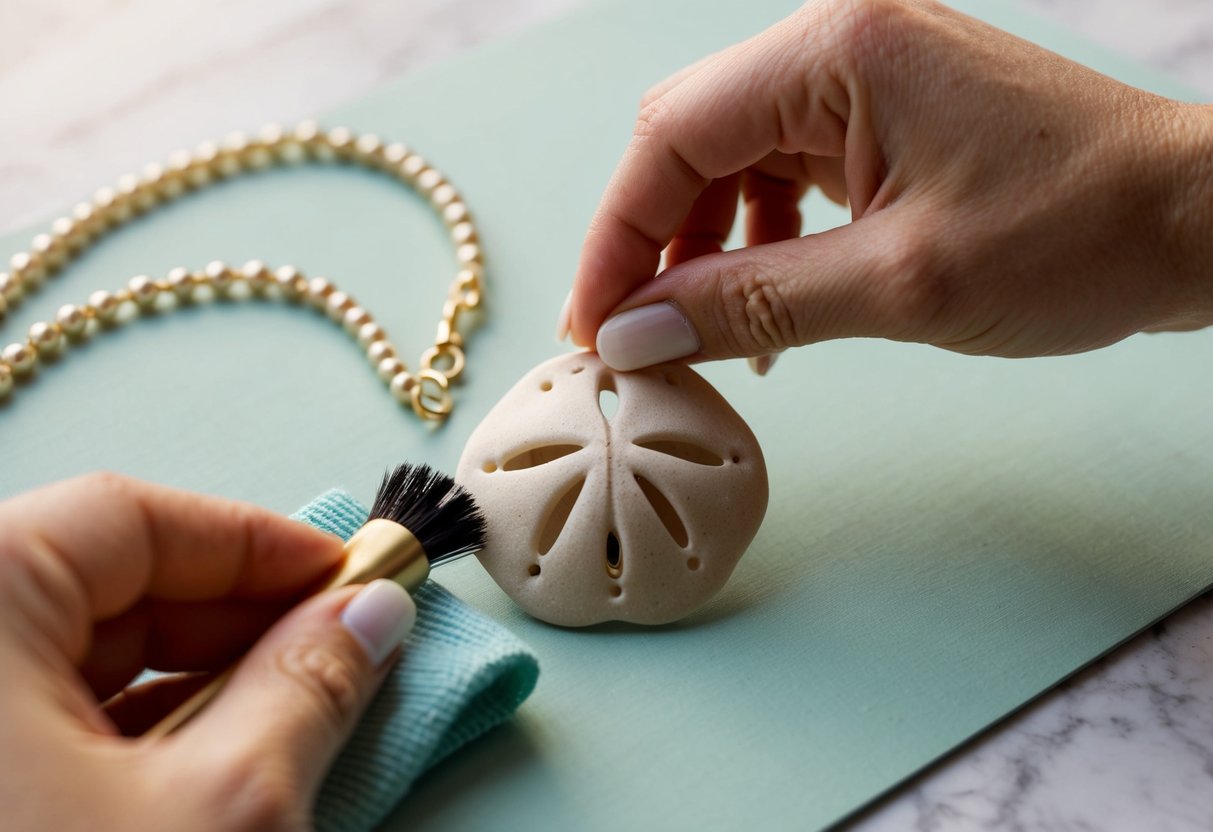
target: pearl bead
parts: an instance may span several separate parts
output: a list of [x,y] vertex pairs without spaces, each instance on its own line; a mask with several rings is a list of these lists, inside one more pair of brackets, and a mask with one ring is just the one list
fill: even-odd
[[9,366],[15,376],[23,376],[33,371],[36,363],[36,353],[28,344],[15,342],[6,346],[0,354],[0,361]]
[[358,306],[351,306],[345,313],[343,320],[343,325],[348,334],[355,335],[362,325],[372,321],[372,317],[368,311],[362,307]]
[[390,342],[383,340],[378,340],[371,343],[367,350],[367,358],[373,364],[378,366],[380,362],[387,358],[395,357],[395,350]]
[[95,211],[103,228],[112,225],[117,225],[119,221],[113,211],[116,204],[116,193],[113,188],[107,186],[96,189],[92,199]]
[[333,292],[333,287],[329,281],[322,277],[315,277],[307,282],[306,295],[308,302],[317,309],[323,308],[326,303],[328,295]]
[[276,123],[271,123],[263,126],[257,133],[257,142],[268,149],[273,150],[286,140],[285,132],[283,127]]
[[84,334],[88,319],[80,308],[72,304],[67,304],[60,307],[56,315],[56,322],[64,334],[71,338],[79,338]]
[[314,121],[306,120],[295,126],[291,133],[293,139],[300,144],[303,149],[314,154],[320,144],[320,129],[318,124]]
[[347,310],[354,306],[354,301],[346,293],[339,291],[333,291],[328,296],[325,303],[327,316],[334,321],[339,321],[343,320],[344,315]]
[[448,227],[452,227],[457,224],[466,221],[470,220],[470,214],[465,203],[461,201],[456,201],[446,205],[442,212],[443,220]]
[[81,241],[80,246],[87,245],[100,231],[100,221],[91,203],[81,202],[75,205],[72,211],[72,217]]
[[131,278],[128,282],[127,288],[132,298],[141,309],[146,311],[152,309],[159,294],[159,290],[155,283],[148,276],[140,275]]
[[417,175],[416,182],[416,188],[423,196],[430,196],[435,189],[443,182],[442,174],[432,168],[427,168]]
[[364,349],[368,349],[371,344],[377,341],[386,339],[386,335],[380,326],[372,321],[365,324],[358,330],[357,337],[359,344]]
[[382,163],[384,146],[379,137],[373,134],[366,134],[358,137],[354,144],[354,150],[359,159],[371,165],[378,166]]
[[134,210],[138,210],[137,198],[139,194],[139,179],[135,175],[127,173],[121,176],[116,180],[115,186],[115,190],[121,200],[125,200]]
[[64,260],[69,257],[80,249],[85,242],[82,238],[73,220],[67,217],[59,217],[51,224],[51,230],[54,235],[61,240],[64,248]]
[[292,136],[284,139],[277,147],[277,156],[282,163],[288,165],[296,165],[301,163],[306,160],[307,154],[307,150],[303,143]]
[[257,141],[249,144],[242,154],[242,161],[245,167],[251,170],[263,170],[271,166],[274,161],[273,152],[263,142]]
[[112,293],[102,290],[92,292],[88,299],[88,306],[93,309],[98,320],[103,324],[109,325],[115,322],[122,302]]
[[418,175],[429,167],[422,157],[414,153],[407,156],[400,164],[399,168],[400,174],[406,181],[411,182],[415,181]]
[[189,303],[193,298],[193,294],[196,284],[193,274],[187,269],[183,267],[176,267],[167,274],[165,281],[180,303]]
[[0,363],[0,400],[4,399],[9,395],[12,390],[14,382],[13,377],[13,372],[9,366],[5,363]]
[[146,202],[149,197],[152,201],[147,207],[151,207],[161,199],[170,197],[165,189],[166,183],[165,170],[159,163],[151,162],[144,166],[140,171],[141,185],[141,190],[147,194]]
[[10,273],[17,277],[27,286],[33,288],[37,287],[45,277],[45,270],[41,258],[28,252],[18,252],[10,258]]
[[184,190],[192,187],[195,183],[192,176],[197,164],[190,152],[183,149],[174,150],[169,156],[166,165],[166,178],[180,182]]
[[450,235],[453,242],[457,245],[472,242],[476,239],[476,231],[472,223],[464,221],[455,225],[450,230]]
[[389,382],[398,375],[406,372],[406,368],[397,357],[393,356],[384,359],[378,363],[376,370],[377,374],[382,381]]
[[30,342],[35,348],[41,357],[52,357],[59,354],[63,346],[63,339],[62,334],[57,326],[51,323],[43,322],[37,322],[30,327],[28,334]]
[[31,251],[42,260],[48,274],[58,269],[63,264],[65,257],[65,245],[60,237],[46,233],[42,233],[35,236],[31,243]]
[[409,154],[408,148],[403,143],[393,143],[386,146],[382,152],[382,164],[387,168],[395,168],[399,166]]
[[193,154],[194,164],[190,175],[194,185],[200,187],[213,181],[217,174],[217,169],[220,152],[218,147],[214,142],[206,141],[196,147]]
[[105,217],[105,224],[115,226],[120,225],[128,221],[134,214],[133,208],[129,200],[122,197],[114,187],[104,187],[97,190],[94,195],[94,203]]
[[212,261],[204,268],[203,279],[212,286],[217,295],[225,297],[233,286],[234,276],[227,264],[221,261]]
[[271,273],[263,261],[253,259],[246,262],[241,268],[241,273],[249,285],[251,291],[257,294],[263,294],[270,284],[272,279]]
[[458,195],[453,186],[444,182],[433,189],[430,198],[431,205],[438,210],[442,210],[448,205],[456,201]]
[[0,296],[4,297],[10,306],[16,306],[22,297],[24,288],[20,277],[10,273],[4,272],[0,272]]
[[456,260],[462,266],[467,266],[473,264],[479,264],[482,256],[480,246],[473,242],[470,242],[459,245],[456,251]]
[[239,172],[242,162],[250,143],[246,134],[241,131],[234,131],[225,136],[221,144],[219,156],[219,168],[226,177]]
[[351,157],[354,146],[354,137],[352,133],[348,128],[342,127],[337,127],[328,131],[326,135],[326,142],[338,158],[345,159]]
[[274,271],[274,280],[284,298],[289,301],[297,301],[306,290],[306,280],[298,270],[291,266],[283,266]]
[[392,394],[397,400],[403,404],[411,404],[411,392],[413,388],[417,383],[415,378],[407,372],[401,372],[392,377],[389,383],[389,388]]

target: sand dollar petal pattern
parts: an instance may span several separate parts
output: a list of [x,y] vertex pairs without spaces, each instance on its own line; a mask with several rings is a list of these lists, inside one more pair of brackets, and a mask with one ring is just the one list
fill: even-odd
[[648,624],[668,623],[691,613],[720,590],[757,531],[767,504],[767,475],[760,447],[746,424],[710,384],[688,367],[672,364],[625,374],[613,372],[593,354],[576,353],[551,359],[528,373],[489,413],[467,442],[456,479],[473,493],[488,519],[488,544],[479,559],[496,582],[529,614],[555,624],[578,627],[611,620]]

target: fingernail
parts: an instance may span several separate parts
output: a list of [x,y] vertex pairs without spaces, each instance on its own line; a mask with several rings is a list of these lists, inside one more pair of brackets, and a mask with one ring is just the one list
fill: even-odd
[[571,289],[564,301],[558,317],[558,321],[555,334],[555,340],[559,343],[564,342],[569,334],[571,323],[571,305],[572,293]]
[[757,375],[761,377],[766,375],[771,369],[778,358],[779,354],[774,354],[749,357],[747,360],[752,371]]
[[416,607],[404,587],[390,580],[378,579],[366,585],[346,606],[341,615],[341,622],[363,648],[373,664],[377,667],[400,645],[411,630],[416,618]]
[[677,306],[671,302],[661,302],[626,311],[607,320],[598,331],[596,347],[601,358],[609,366],[618,371],[627,371],[691,355],[699,351],[700,340],[692,325]]

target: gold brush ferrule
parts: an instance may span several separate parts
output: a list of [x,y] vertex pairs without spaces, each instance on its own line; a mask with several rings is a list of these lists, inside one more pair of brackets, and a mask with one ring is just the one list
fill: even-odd
[[410,594],[416,591],[430,574],[430,564],[420,541],[406,528],[391,520],[377,518],[369,521],[354,534],[345,545],[346,559],[340,570],[321,588],[324,590],[386,578],[401,584]]

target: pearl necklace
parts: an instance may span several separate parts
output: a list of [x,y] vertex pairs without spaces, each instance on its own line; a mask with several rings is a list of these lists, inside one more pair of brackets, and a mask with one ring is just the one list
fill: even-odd
[[459,326],[463,314],[480,307],[484,269],[479,237],[465,202],[442,174],[402,143],[386,144],[374,135],[356,136],[344,127],[323,131],[313,122],[305,122],[289,131],[271,124],[251,138],[235,132],[219,144],[207,141],[191,152],[178,150],[165,164],[149,163],[138,175],[126,174],[112,187],[99,188],[92,200],[77,204],[70,215],[53,221],[49,232],[36,235],[28,249],[12,256],[8,273],[0,272],[0,320],[67,262],[108,231],[191,190],[248,171],[312,160],[350,162],[385,172],[425,196],[446,225],[455,250],[457,272],[444,304],[434,343],[420,356],[418,373],[409,372],[381,326],[353,297],[322,276],[308,279],[292,265],[273,269],[255,259],[236,269],[218,260],[199,271],[175,267],[160,281],[138,274],[117,292],[94,291],[84,305],[62,305],[53,320],[32,324],[25,340],[9,344],[0,353],[0,401],[12,394],[15,384],[33,374],[39,362],[59,358],[69,344],[82,343],[97,332],[106,331],[139,314],[150,314],[205,299],[272,298],[306,303],[340,324],[355,338],[378,375],[399,402],[409,405],[422,419],[443,421],[453,406],[449,386],[464,370],[465,358]]

